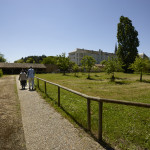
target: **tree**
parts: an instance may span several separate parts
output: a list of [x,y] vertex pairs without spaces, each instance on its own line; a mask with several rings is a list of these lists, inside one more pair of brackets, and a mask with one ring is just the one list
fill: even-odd
[[101,61],[100,64],[102,64],[103,67],[107,61],[105,60]]
[[66,71],[68,71],[68,70],[70,66],[70,59],[69,58],[65,56],[65,53],[61,53],[63,54],[58,56],[57,64],[60,70],[63,71],[63,75],[65,75]]
[[0,53],[0,62],[6,62],[6,59],[5,59],[3,54]]
[[1,68],[0,70],[0,77],[4,76],[3,75],[3,72]]
[[117,54],[117,49],[118,51],[117,47],[117,44],[115,44],[115,49],[114,53]]
[[111,57],[113,58],[108,58],[108,61],[105,62],[105,70],[107,73],[113,75],[111,77],[111,81],[114,81],[115,79],[114,73],[118,71],[122,71],[122,63],[121,65],[120,60],[119,62],[117,58],[115,58]]
[[23,59],[19,59],[19,60],[14,61],[14,63],[24,63],[24,60]]
[[98,66],[94,66],[93,69],[94,73],[95,71],[95,76],[97,76],[97,74],[96,73],[100,70]]
[[55,64],[56,66],[57,62],[57,57],[51,56],[47,56],[49,57],[44,58],[42,62],[44,64]]
[[88,72],[88,79],[90,79],[90,73],[92,68],[95,64],[96,61],[93,57],[89,56],[84,56],[81,61],[82,66],[85,66]]
[[74,76],[77,76],[77,73],[79,69],[79,66],[76,64],[74,64],[72,68],[75,74]]
[[122,61],[123,65],[123,68],[125,72],[130,72],[129,66],[134,62],[136,57],[138,53],[137,47],[139,46],[138,33],[135,29],[133,25],[132,27],[132,21],[127,17],[121,16],[120,19],[120,23],[118,23],[118,29],[117,33],[118,45],[117,55],[120,61]]
[[28,58],[26,61],[26,63],[35,63],[34,59],[32,58]]
[[46,59],[46,56],[44,55],[40,56],[30,56],[23,58],[23,57],[20,59],[13,62],[15,63],[41,63],[42,62],[45,57]]
[[137,72],[140,72],[140,80],[142,83],[142,77],[144,70],[145,72],[147,68],[148,60],[146,59],[144,59],[140,57],[136,57],[136,58],[133,64],[130,65],[130,69],[132,69]]

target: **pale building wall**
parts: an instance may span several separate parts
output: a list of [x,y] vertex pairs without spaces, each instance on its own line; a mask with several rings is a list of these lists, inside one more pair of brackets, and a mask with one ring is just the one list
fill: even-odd
[[96,60],[96,64],[100,64],[99,63],[104,60],[108,60],[108,57],[115,57],[115,54],[111,53],[107,53],[102,51],[103,50],[96,51],[92,50],[88,50],[82,49],[77,48],[74,52],[70,52],[69,55],[70,60],[74,62],[79,65],[81,65],[81,61],[83,57],[87,55],[87,56],[91,56]]

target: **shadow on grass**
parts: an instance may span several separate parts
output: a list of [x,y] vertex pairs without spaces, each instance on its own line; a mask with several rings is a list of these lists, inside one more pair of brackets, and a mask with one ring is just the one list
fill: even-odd
[[107,83],[112,84],[121,85],[125,85],[130,84],[130,82],[124,81],[111,81],[111,80]]
[[101,79],[96,79],[89,77],[91,78],[86,78],[87,80],[100,81],[104,81]]
[[62,74],[62,76],[71,76],[68,74]]
[[95,77],[101,77],[99,75],[95,75]]
[[115,79],[122,80],[127,80],[127,78],[123,78],[115,77]]
[[74,75],[75,78],[80,78],[80,76],[78,75]]
[[128,82],[122,81],[114,81],[116,85],[117,84],[119,85],[130,84]]
[[[142,80],[142,82],[146,83],[150,83],[150,80]],[[138,79],[138,81],[139,81],[139,80]]]

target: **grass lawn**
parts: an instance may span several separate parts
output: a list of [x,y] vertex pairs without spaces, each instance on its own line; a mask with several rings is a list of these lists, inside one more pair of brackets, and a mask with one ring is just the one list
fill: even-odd
[[[86,94],[90,96],[112,99],[146,103],[150,103],[150,75],[143,75],[143,82],[139,82],[140,74],[133,74],[115,73],[116,79],[114,83],[109,81],[110,76],[102,72],[103,73],[91,73],[91,80],[87,79],[87,74],[78,73],[78,77],[76,77],[71,73],[64,76],[61,74],[37,74],[36,76],[52,82],[57,83],[64,86],[79,92]],[[103,139],[113,147],[121,149],[150,149],[150,108],[141,108],[129,106],[125,106],[116,104],[103,103]],[[61,106],[65,112],[66,112],[83,127],[87,129],[87,116],[86,99],[61,89]],[[98,102],[91,102],[91,119],[92,133],[97,137],[98,123]],[[47,84],[47,96],[49,97],[49,101],[53,102],[57,102],[57,86]],[[44,91],[44,86],[43,81],[40,81],[40,89]]]

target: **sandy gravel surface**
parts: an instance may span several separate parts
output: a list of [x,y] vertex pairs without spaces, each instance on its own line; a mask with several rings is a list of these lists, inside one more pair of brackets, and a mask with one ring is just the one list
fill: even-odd
[[18,79],[17,81],[18,93],[21,105],[22,118],[24,131],[25,135],[26,143],[27,150],[102,150],[103,148],[87,134],[83,131],[76,128],[67,120],[64,118],[57,112],[47,103],[40,97],[36,91],[29,91],[27,86],[25,90],[19,90],[21,89]]
[[24,134],[21,117],[20,107],[20,102],[19,102],[16,89],[16,85],[15,76],[10,75],[8,76],[4,76],[0,78],[0,150],[26,150],[26,145],[25,141]]

